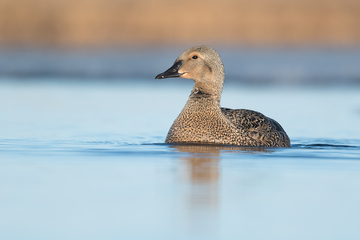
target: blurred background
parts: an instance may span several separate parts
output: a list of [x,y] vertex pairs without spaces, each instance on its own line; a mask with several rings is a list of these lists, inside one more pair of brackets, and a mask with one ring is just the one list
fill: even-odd
[[162,0],[21,0],[0,0],[0,76],[24,77],[59,76],[88,78],[93,77],[112,79],[143,77],[150,78],[169,67],[179,54],[190,46],[207,44],[215,47],[223,58],[229,79],[236,79],[240,82],[253,83],[267,83],[280,82],[281,84],[334,82],[338,84],[359,82],[360,71],[358,66],[360,38],[360,2],[356,0],[225,0],[221,1],[209,0],[186,0],[180,1]]
[[0,44],[7,46],[24,46],[73,47],[116,46],[153,45],[157,46],[166,45],[192,44],[198,42],[238,45],[306,45],[351,46],[358,45],[360,40],[360,2],[356,0],[306,0],[302,1],[278,0],[229,0],[219,1],[185,0],[181,1],[163,0],[67,0],[0,0]]

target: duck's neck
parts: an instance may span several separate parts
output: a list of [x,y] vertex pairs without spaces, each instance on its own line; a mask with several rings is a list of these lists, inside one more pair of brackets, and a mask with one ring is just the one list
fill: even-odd
[[221,92],[217,94],[212,91],[206,91],[208,90],[200,87],[194,86],[194,87],[184,109],[187,114],[199,114],[197,113],[203,114],[204,111],[211,112],[215,111],[220,111],[220,102]]
[[189,100],[193,99],[197,99],[204,98],[208,102],[209,100],[213,100],[216,104],[220,106],[221,95],[223,87],[224,78],[224,74],[222,70],[221,74],[218,74],[218,76],[216,76],[217,81],[210,81],[206,79],[202,81],[196,81],[193,89],[190,96]]

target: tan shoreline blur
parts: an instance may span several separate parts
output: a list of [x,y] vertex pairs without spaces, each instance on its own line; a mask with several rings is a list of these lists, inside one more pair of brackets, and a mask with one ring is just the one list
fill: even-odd
[[178,44],[195,42],[231,44],[235,45],[242,44],[291,44],[295,45],[308,44],[322,44],[348,46],[360,46],[360,1],[354,0],[224,0],[220,1],[210,0],[205,1],[187,0],[178,1],[170,0],[44,0],[0,0],[0,45],[19,45],[29,44],[61,46],[65,45],[146,44]]

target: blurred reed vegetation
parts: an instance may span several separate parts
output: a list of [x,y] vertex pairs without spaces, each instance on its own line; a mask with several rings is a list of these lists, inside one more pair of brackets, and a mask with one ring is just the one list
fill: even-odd
[[130,45],[143,44],[147,45],[180,44],[194,42],[217,43],[238,45],[242,44],[259,45],[307,45],[327,45],[356,46],[360,45],[360,0],[223,0],[219,1],[211,0],[202,1],[198,0],[68,0],[0,0],[0,45],[7,46],[32,45],[65,46]]

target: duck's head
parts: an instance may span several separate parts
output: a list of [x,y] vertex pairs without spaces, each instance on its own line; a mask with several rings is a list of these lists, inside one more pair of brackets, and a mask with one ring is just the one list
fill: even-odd
[[170,68],[164,72],[159,74],[154,78],[158,79],[171,78],[175,77],[191,79],[198,85],[219,86],[222,90],[222,86],[224,78],[224,70],[222,62],[220,57],[218,53],[212,48],[208,46],[197,46],[188,49],[181,54]]

